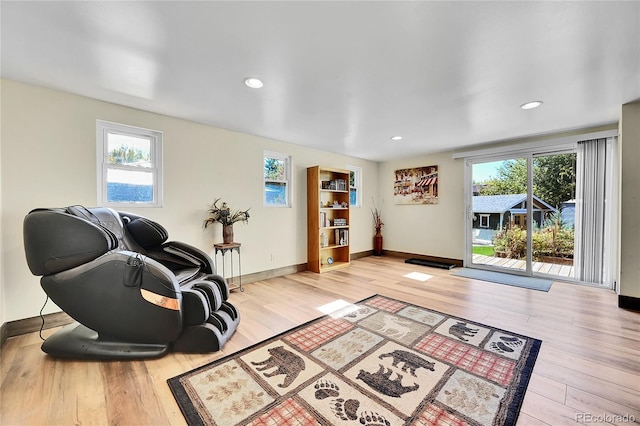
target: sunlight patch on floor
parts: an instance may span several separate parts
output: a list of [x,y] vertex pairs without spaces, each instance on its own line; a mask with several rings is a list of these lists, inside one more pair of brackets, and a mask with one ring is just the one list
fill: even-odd
[[316,309],[325,314],[330,315],[335,318],[336,317],[341,317],[354,312],[360,308],[358,306],[348,302],[341,299],[339,299],[324,305],[316,308]]
[[433,278],[433,276],[431,275],[418,272],[411,272],[411,273],[404,275],[404,277],[423,282]]

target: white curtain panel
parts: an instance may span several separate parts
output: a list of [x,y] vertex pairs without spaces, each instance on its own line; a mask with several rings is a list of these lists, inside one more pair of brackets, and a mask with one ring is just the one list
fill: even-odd
[[613,152],[615,138],[604,138],[578,142],[577,154],[576,186],[575,251],[574,256],[575,278],[580,281],[609,286],[613,285],[613,273],[614,245],[611,240],[612,228],[614,217],[612,208],[614,203],[613,166],[614,157]]

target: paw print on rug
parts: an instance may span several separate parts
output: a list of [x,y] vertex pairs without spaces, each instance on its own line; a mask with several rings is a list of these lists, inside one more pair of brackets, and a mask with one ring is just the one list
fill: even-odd
[[359,419],[359,423],[365,426],[390,426],[390,422],[383,416],[377,413],[365,411],[360,415]]
[[344,400],[343,398],[339,398],[331,401],[333,403],[330,407],[334,413],[336,417],[344,421],[354,420],[358,419],[357,411],[360,405],[359,401],[354,399],[350,399]]
[[339,387],[334,383],[328,380],[324,379],[319,379],[314,386],[315,390],[316,388],[315,395],[316,399],[321,400],[325,399],[328,397],[339,397]]
[[334,413],[336,417],[344,421],[355,420],[358,418],[357,413],[360,403],[354,399],[348,399],[338,398],[340,390],[339,386],[330,380],[320,379],[315,383],[314,387],[316,390],[314,395],[316,399],[321,400],[325,399],[329,397],[337,398],[337,399],[331,400],[330,410]]
[[314,385],[315,392],[314,394],[316,399],[323,400],[329,397],[336,398],[330,400],[329,407],[331,411],[337,418],[343,421],[357,421],[364,426],[389,426],[392,424],[382,415],[372,411],[364,411],[358,415],[358,410],[360,407],[360,401],[351,398],[345,399],[339,397],[340,391],[340,387],[335,383],[330,380],[324,379],[319,379]]
[[490,344],[490,348],[499,353],[511,353],[520,348],[524,343],[522,340],[516,337],[501,336],[499,341],[493,342]]

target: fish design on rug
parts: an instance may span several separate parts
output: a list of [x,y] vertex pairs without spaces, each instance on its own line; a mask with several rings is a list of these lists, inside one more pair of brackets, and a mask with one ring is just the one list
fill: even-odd
[[371,373],[364,370],[361,370],[356,378],[361,380],[375,390],[382,394],[392,397],[398,398],[408,392],[416,391],[420,386],[416,383],[412,386],[403,386],[402,381],[403,375],[396,373],[396,377],[394,380],[390,380],[390,376],[394,373],[391,369],[386,368],[381,364],[379,364],[379,369],[376,373]]
[[267,349],[271,357],[261,362],[251,362],[252,365],[257,366],[256,370],[263,371],[276,367],[276,369],[269,373],[263,373],[265,377],[271,377],[284,374],[285,376],[283,384],[278,384],[278,387],[285,388],[291,385],[291,384],[306,367],[303,359],[294,353],[287,350],[282,346]]

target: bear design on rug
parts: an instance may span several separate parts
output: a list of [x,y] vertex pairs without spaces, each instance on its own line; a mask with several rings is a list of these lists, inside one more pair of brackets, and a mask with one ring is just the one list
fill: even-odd
[[390,377],[393,372],[391,369],[385,369],[384,365],[379,364],[380,368],[376,373],[372,373],[362,370],[361,370],[356,378],[361,380],[375,390],[382,394],[392,397],[399,398],[405,393],[414,391],[418,389],[419,385],[415,382],[413,386],[403,386],[401,383],[403,376],[397,373],[396,379],[390,381]]
[[473,329],[469,328],[465,322],[456,322],[458,323],[450,327],[449,332],[452,335],[465,342],[470,340],[464,337],[474,337],[479,330],[480,329]]
[[404,372],[409,372],[412,376],[416,377],[415,371],[419,368],[424,368],[428,370],[435,371],[433,362],[430,362],[414,354],[403,350],[395,350],[391,352],[379,355],[379,359],[383,359],[389,357],[393,357],[392,366],[397,367],[400,362],[404,363],[401,369]]
[[272,368],[277,367],[272,373],[263,373],[265,377],[271,377],[282,374],[286,375],[282,384],[278,384],[279,387],[284,388],[288,387],[306,367],[303,359],[297,355],[287,350],[282,346],[267,349],[271,357],[261,362],[251,362],[251,364],[260,367],[255,370],[264,371]]

